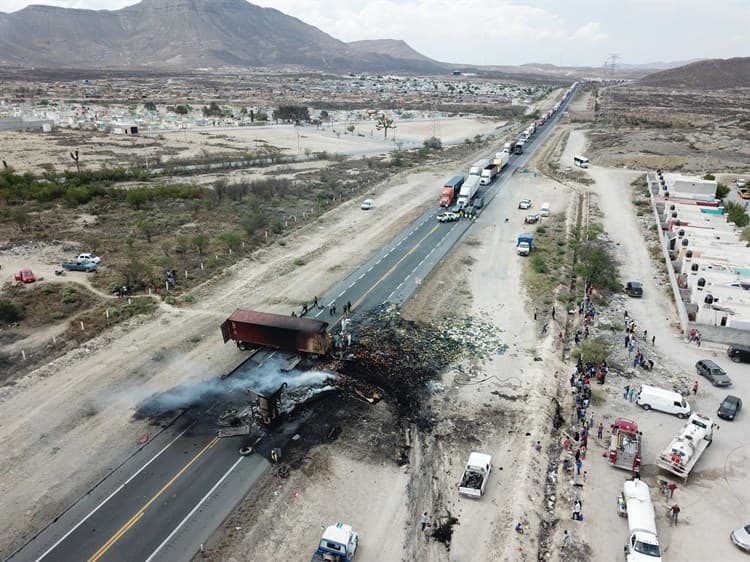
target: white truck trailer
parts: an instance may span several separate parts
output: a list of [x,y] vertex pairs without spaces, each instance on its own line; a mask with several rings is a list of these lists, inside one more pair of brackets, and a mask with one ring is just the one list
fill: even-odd
[[490,164],[490,159],[480,159],[473,164],[470,168],[469,172],[469,176],[480,176],[485,167]]
[[499,171],[498,167],[493,161],[482,170],[480,177],[480,185],[485,186],[491,184],[497,175]]
[[624,482],[620,505],[624,504],[624,510],[628,518],[629,537],[624,549],[626,562],[661,562],[661,553],[657,535],[655,513],[651,500],[649,486],[640,479],[637,478]]
[[467,207],[478,191],[480,186],[480,175],[470,175],[465,181],[461,188],[457,202],[457,205],[461,208]]
[[686,480],[703,453],[711,444],[715,425],[711,418],[698,413],[694,413],[689,417],[685,426],[679,430],[668,446],[657,456],[656,463],[660,468]]

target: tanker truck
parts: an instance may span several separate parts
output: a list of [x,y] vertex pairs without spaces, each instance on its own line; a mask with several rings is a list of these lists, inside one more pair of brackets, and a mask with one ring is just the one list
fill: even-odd
[[695,412],[689,418],[685,426],[679,430],[668,446],[657,456],[656,465],[662,469],[686,480],[703,453],[711,444],[715,425],[711,418]]

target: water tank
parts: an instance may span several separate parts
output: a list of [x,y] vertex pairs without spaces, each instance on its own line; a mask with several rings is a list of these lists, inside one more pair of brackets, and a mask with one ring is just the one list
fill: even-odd
[[[706,279],[701,277],[697,281],[697,285],[699,289],[701,289],[705,287]],[[697,271],[698,267],[698,264],[693,264],[692,268],[695,268],[692,270]]]
[[704,299],[704,303],[710,305],[714,302],[714,299],[712,295],[711,294],[707,294]]
[[681,245],[684,247],[687,247],[689,243],[687,238],[683,238],[681,241]]
[[682,238],[685,234],[685,233],[683,229],[679,229],[681,230],[678,230],[678,237]]
[[671,211],[675,211],[676,207],[673,203],[672,206],[671,204],[669,208],[670,210]]
[[675,211],[671,213],[671,217],[674,219],[676,219],[678,215],[679,214]]
[[688,250],[686,253],[686,259],[688,259],[688,260],[692,258],[693,254],[692,250]]

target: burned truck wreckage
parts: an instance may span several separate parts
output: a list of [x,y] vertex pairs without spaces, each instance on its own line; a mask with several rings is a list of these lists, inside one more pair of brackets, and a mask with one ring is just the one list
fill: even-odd
[[[296,423],[296,431],[303,434],[317,417],[329,419],[337,413],[344,417],[362,411],[361,407],[351,408],[352,400],[369,405],[384,400],[399,419],[416,422],[418,427],[427,428],[433,425],[427,404],[428,385],[466,349],[466,330],[419,324],[405,320],[396,308],[383,306],[349,319],[347,329],[353,336],[350,344],[338,353],[329,353],[332,339],[326,331],[327,323],[303,318],[289,318],[249,311],[237,311],[221,326],[224,340],[242,341],[244,347],[260,346],[264,340],[273,351],[263,350],[257,351],[230,373],[193,384],[183,385],[149,397],[138,405],[134,416],[162,423],[182,414],[199,420],[207,431],[214,431],[219,437],[266,436],[303,417],[305,421]],[[302,353],[304,357],[292,370],[287,368],[292,358]],[[323,441],[341,430],[319,431]]]

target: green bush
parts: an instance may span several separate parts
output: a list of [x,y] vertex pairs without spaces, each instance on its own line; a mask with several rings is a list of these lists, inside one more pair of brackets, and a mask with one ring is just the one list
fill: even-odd
[[6,299],[0,299],[0,321],[8,324],[20,321],[25,317],[25,310],[23,306]]

